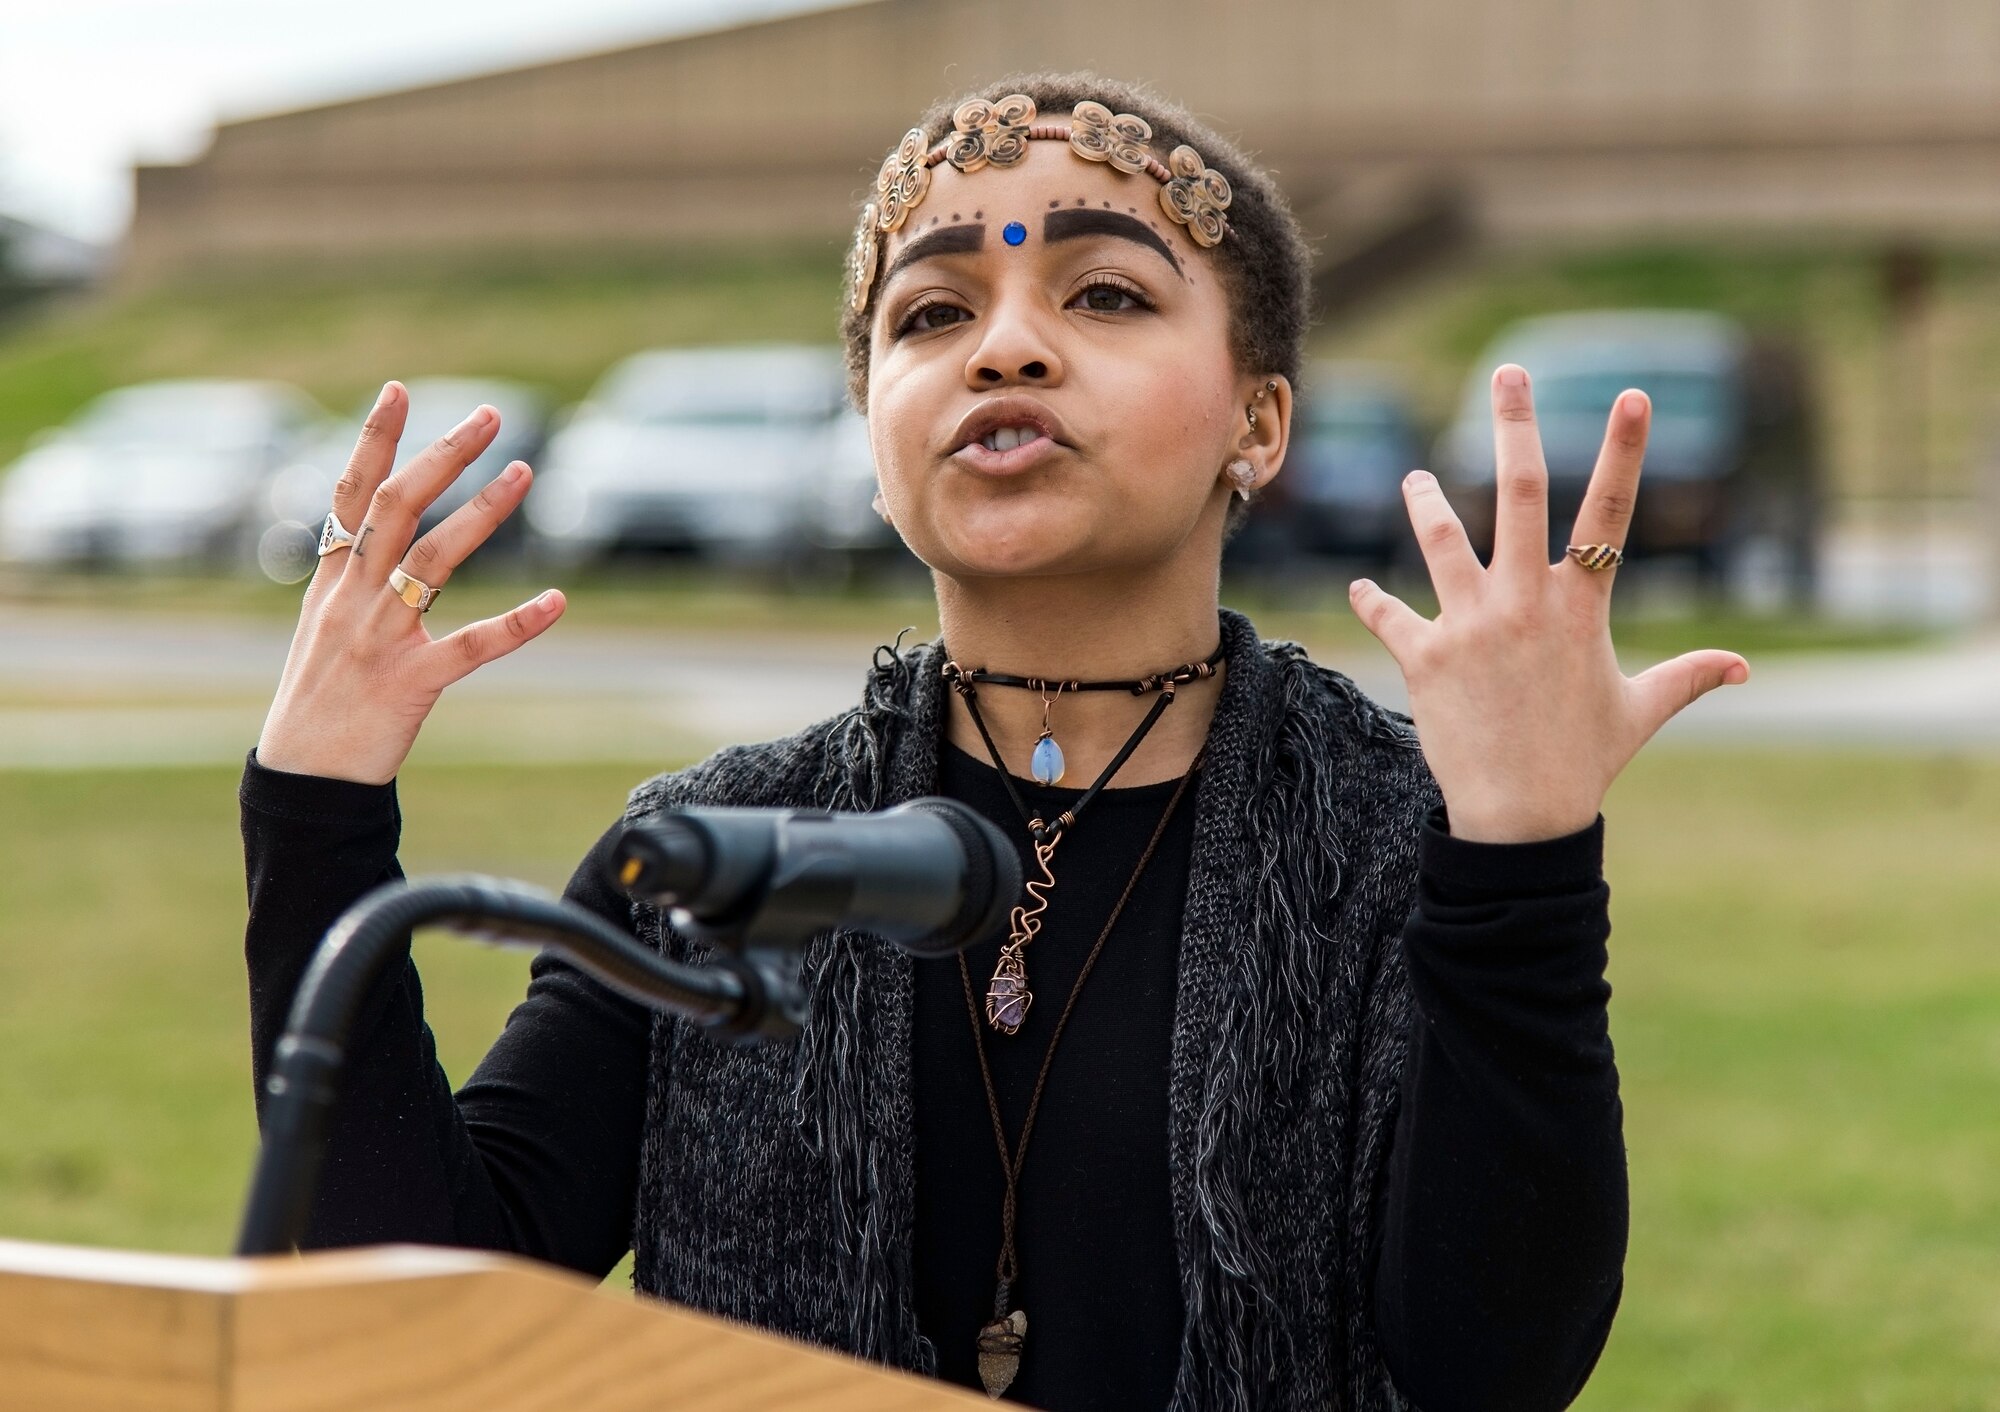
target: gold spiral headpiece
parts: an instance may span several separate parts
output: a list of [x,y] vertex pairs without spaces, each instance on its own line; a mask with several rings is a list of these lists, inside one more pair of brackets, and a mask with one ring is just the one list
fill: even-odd
[[923,129],[911,128],[878,171],[874,199],[866,205],[851,256],[853,309],[866,308],[878,268],[881,237],[900,228],[929,192],[933,168],[945,162],[968,174],[987,166],[1012,166],[1025,157],[1029,141],[1062,140],[1080,157],[1132,175],[1146,174],[1160,183],[1159,202],[1162,210],[1204,248],[1217,246],[1231,230],[1224,214],[1233,197],[1228,181],[1187,144],[1177,145],[1163,164],[1149,149],[1153,131],[1146,120],[1133,114],[1117,114],[1101,103],[1085,99],[1074,106],[1069,123],[1037,124],[1037,106],[1028,95],[1016,94],[995,100],[971,99],[954,111],[952,132],[936,146],[927,147]]

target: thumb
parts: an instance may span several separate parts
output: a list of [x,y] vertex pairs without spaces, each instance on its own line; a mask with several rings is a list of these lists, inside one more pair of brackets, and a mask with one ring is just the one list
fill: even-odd
[[1631,687],[1639,703],[1648,738],[1699,697],[1721,686],[1743,684],[1751,674],[1747,661],[1737,653],[1712,649],[1692,652],[1655,666],[1632,679]]
[[1361,578],[1350,584],[1350,604],[1357,617],[1400,664],[1406,646],[1429,625],[1427,620],[1404,602],[1369,579]]

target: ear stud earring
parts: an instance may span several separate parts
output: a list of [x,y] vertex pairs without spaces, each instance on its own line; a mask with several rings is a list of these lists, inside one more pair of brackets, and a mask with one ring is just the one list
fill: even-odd
[[1237,494],[1246,501],[1250,498],[1250,491],[1257,481],[1257,470],[1248,459],[1239,458],[1230,462],[1226,468],[1226,474]]

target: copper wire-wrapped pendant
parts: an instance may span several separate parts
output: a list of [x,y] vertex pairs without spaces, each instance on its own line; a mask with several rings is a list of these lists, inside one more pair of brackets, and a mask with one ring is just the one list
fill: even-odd
[[1017,1309],[1003,1319],[997,1319],[982,1326],[977,1339],[977,1366],[983,1384],[990,1397],[998,1399],[1017,1376],[1024,1345],[1027,1322],[1024,1311]]
[[1019,947],[1010,944],[1003,947],[985,997],[985,1012],[990,1025],[1008,1035],[1016,1034],[1024,1022],[1033,998],[1027,984],[1024,960]]

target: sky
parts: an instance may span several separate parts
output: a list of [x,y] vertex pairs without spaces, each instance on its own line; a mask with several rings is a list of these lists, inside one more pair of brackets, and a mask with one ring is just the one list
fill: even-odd
[[0,211],[95,241],[116,240],[129,220],[132,163],[186,161],[201,154],[216,122],[601,49],[825,4],[824,0],[313,0],[0,0]]

